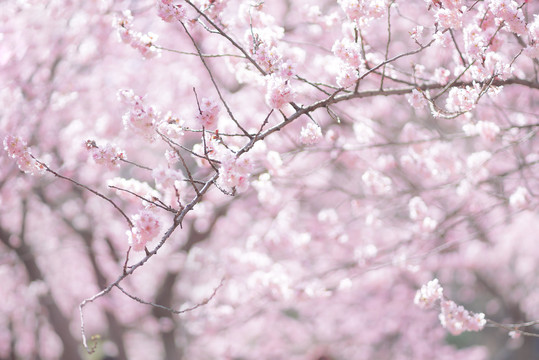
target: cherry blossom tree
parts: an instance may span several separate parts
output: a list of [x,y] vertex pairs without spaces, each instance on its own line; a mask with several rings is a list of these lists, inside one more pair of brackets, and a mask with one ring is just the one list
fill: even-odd
[[539,249],[536,239],[539,149],[539,4],[524,0],[269,0],[153,0],[49,1],[13,0],[1,2],[0,18],[0,134],[4,150],[0,162],[0,277],[3,300],[0,304],[0,359],[21,359],[527,359],[536,357],[539,319]]

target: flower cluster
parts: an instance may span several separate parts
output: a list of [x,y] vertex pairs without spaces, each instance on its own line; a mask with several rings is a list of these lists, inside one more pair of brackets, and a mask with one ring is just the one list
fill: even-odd
[[469,123],[464,125],[463,128],[465,134],[469,136],[478,135],[485,140],[489,142],[493,142],[496,138],[500,131],[499,126],[492,122],[488,121],[479,121],[475,124]]
[[415,89],[413,89],[411,94],[408,95],[407,98],[408,101],[411,106],[417,109],[420,109],[424,107],[427,103],[427,101],[424,96],[421,92]]
[[222,155],[227,153],[228,151],[221,143],[220,138],[216,135],[211,135],[210,133],[206,133],[205,139],[200,143],[194,144],[192,150],[196,162],[198,166],[203,167],[210,167],[211,165],[208,159],[211,160],[219,161],[219,159]]
[[266,102],[272,109],[280,109],[286,104],[294,100],[294,92],[289,83],[289,80],[280,77],[274,76],[269,76],[267,82]]
[[481,331],[484,327],[486,322],[484,313],[471,313],[462,306],[457,305],[454,301],[443,299],[443,289],[440,285],[438,279],[433,279],[423,286],[417,291],[413,302],[419,307],[423,309],[431,309],[439,300],[441,309],[439,317],[441,323],[452,335],[458,335],[465,331]]
[[120,40],[129,45],[140,52],[144,58],[151,58],[161,53],[155,45],[155,41],[157,40],[157,35],[150,33],[144,34],[131,30],[133,18],[130,11],[126,10],[121,14],[116,16],[114,20],[113,25],[117,30]]
[[360,144],[368,145],[373,143],[376,138],[376,134],[373,128],[374,125],[371,119],[364,119],[363,121],[359,121],[354,123],[353,127],[355,138],[358,142]]
[[336,79],[337,85],[343,88],[348,88],[356,84],[358,79],[361,78],[359,74],[358,69],[354,68],[343,63],[341,65]]
[[435,8],[435,15],[436,23],[443,28],[452,29],[459,29],[462,25],[462,17],[465,10],[464,1],[462,0],[427,0],[428,5],[428,9]]
[[347,38],[336,41],[332,48],[332,52],[340,59],[344,62],[352,67],[356,68],[363,64],[364,61],[361,54],[361,50],[360,46],[357,42],[353,42]]
[[492,157],[491,153],[487,151],[481,151],[470,154],[467,158],[466,163],[468,173],[468,177],[471,182],[475,184],[484,180],[488,177],[489,171],[486,165]]
[[311,5],[305,4],[303,8],[302,7],[302,12],[301,16],[307,21],[314,24],[318,24],[320,26],[324,29],[331,28],[339,21],[339,17],[337,13],[331,13],[327,15],[323,14],[320,8],[320,6],[316,5]]
[[129,246],[132,246],[135,251],[141,251],[145,249],[147,243],[155,238],[159,234],[160,228],[160,222],[157,218],[154,213],[147,209],[143,209],[137,214],[131,217],[131,219],[133,226],[127,233]]
[[535,14],[534,17],[534,22],[528,25],[528,31],[530,42],[530,44],[524,49],[524,53],[528,56],[532,58],[539,59],[539,15]]
[[173,116],[171,112],[168,112],[157,125],[157,129],[161,135],[162,134],[171,139],[180,139],[184,134],[184,121]]
[[217,124],[218,116],[220,109],[219,103],[215,99],[209,98],[202,98],[199,105],[199,112],[196,116],[196,118],[206,130],[214,130],[217,128]]
[[512,0],[490,0],[489,3],[489,8],[492,13],[496,16],[497,20],[505,22],[506,25],[508,25],[510,31],[520,35],[524,34],[526,31],[526,25],[523,12],[520,6],[516,1]]
[[306,126],[301,129],[300,136],[300,142],[305,145],[313,145],[319,142],[322,138],[322,132],[320,126],[314,123],[310,122],[306,125]]
[[410,37],[415,41],[418,43],[421,43],[423,39],[423,35],[424,27],[419,25],[415,27],[414,27],[410,33]]
[[[244,41],[252,57],[256,62],[268,75],[272,75],[288,79],[295,74],[296,63],[293,59],[297,54],[294,53],[293,49],[284,47],[280,45],[279,40],[284,36],[284,28],[274,25],[273,18],[267,16],[267,13],[263,18],[255,19],[259,12],[254,10],[256,7],[247,10],[246,19],[250,25],[249,29],[245,31]],[[246,11],[244,7],[241,12]]]
[[186,18],[186,13],[185,9],[182,5],[178,5],[172,4],[172,0],[157,0],[157,9],[158,15],[163,21],[167,22],[180,21],[184,21]]
[[157,122],[158,114],[152,106],[148,106],[143,103],[143,99],[139,96],[134,94],[133,90],[120,90],[117,95],[121,101],[130,106],[129,111],[123,115],[122,119],[125,128],[145,137],[149,140],[153,139],[155,135],[155,126]]
[[433,231],[436,227],[438,225],[436,220],[429,216],[429,209],[421,197],[416,196],[411,199],[408,204],[410,215],[410,219],[414,220],[419,226],[419,230],[429,232]]
[[[252,39],[253,48],[251,52],[252,52],[253,57],[260,66],[267,72],[271,74],[275,72],[279,69],[282,57],[281,53],[276,46],[272,45],[271,42],[262,40],[258,32],[256,37]],[[249,33],[248,39],[251,35]]]
[[437,22],[442,28],[449,29],[458,29],[462,27],[462,12],[457,9],[439,8],[435,14],[435,18]]
[[339,4],[345,12],[348,18],[353,21],[358,21],[360,25],[368,25],[372,20],[383,16],[386,8],[385,0],[339,0],[338,2]]
[[337,83],[340,87],[347,88],[355,84],[360,77],[359,70],[364,67],[365,60],[362,58],[361,49],[358,43],[354,42],[347,38],[336,40],[332,48],[334,55],[340,59],[339,71],[337,77]]
[[44,167],[32,157],[31,153],[25,141],[18,137],[7,135],[3,141],[4,149],[8,154],[11,158],[16,159],[19,169],[24,172],[35,175],[35,174],[42,173],[44,169]]
[[174,201],[179,201],[179,198],[182,191],[183,185],[182,181],[184,177],[181,171],[173,169],[166,167],[159,166],[152,171],[152,176],[155,180],[156,188],[162,194],[161,198],[163,202],[172,206],[175,205]]
[[528,208],[530,204],[530,200],[531,196],[528,190],[524,187],[520,186],[512,193],[509,199],[509,203],[512,208],[518,210],[523,210]]
[[247,189],[249,185],[249,180],[250,174],[254,167],[254,164],[251,158],[248,154],[238,157],[232,152],[228,152],[221,156],[220,155],[221,166],[219,169],[219,174],[218,185],[222,188],[230,191],[234,189],[241,192]]
[[152,176],[156,183],[156,188],[161,191],[165,191],[170,188],[179,188],[180,184],[179,182],[183,179],[183,175],[181,171],[163,167],[156,167],[152,172]]
[[271,177],[270,173],[264,173],[259,176],[258,180],[252,182],[253,187],[257,192],[260,203],[267,206],[276,206],[282,201],[282,197],[280,191],[274,187]]
[[279,264],[275,264],[267,271],[258,270],[251,272],[246,283],[248,287],[266,295],[267,296],[272,299],[279,299],[283,300],[290,299],[293,294],[291,277],[286,271],[284,267]]
[[464,48],[467,54],[470,59],[480,59],[483,57],[487,47],[488,41],[486,37],[486,33],[476,24],[472,24],[467,26],[463,31]]
[[107,144],[104,146],[98,147],[95,141],[91,140],[86,140],[86,148],[90,153],[92,158],[97,164],[104,165],[108,168],[111,169],[121,166],[120,165],[121,160],[125,160],[127,157],[124,150],[119,149],[115,144]]
[[468,86],[465,88],[452,88],[449,92],[446,104],[446,108],[450,111],[459,112],[466,112],[472,110],[475,106],[478,99],[479,93],[477,89],[473,87]]
[[454,302],[449,300],[441,300],[441,311],[439,318],[442,325],[444,327],[453,335],[459,335],[465,331],[481,331],[484,327],[486,323],[485,314],[481,313],[471,313],[462,306],[458,305]]
[[220,189],[228,192],[235,189],[240,192],[246,190],[249,185],[250,174],[254,168],[253,152],[245,153],[238,157],[232,148],[225,146],[219,136],[206,133],[205,140],[201,143],[193,145],[193,152],[198,165],[202,167],[207,167],[211,166],[210,161],[215,165],[219,164],[219,176],[217,183]]
[[423,128],[423,129],[411,123],[407,123],[402,130],[400,139],[404,142],[408,142],[412,143],[405,154],[401,155],[399,160],[403,167],[408,171],[417,173],[425,180],[430,179],[439,182],[443,182],[460,175],[462,168],[462,162],[446,143],[427,140],[434,137],[433,133]]
[[438,67],[440,68],[436,68],[433,74],[433,79],[437,82],[443,85],[447,84],[449,82],[449,78],[451,74],[449,70],[442,67]]
[[386,195],[391,192],[392,188],[392,180],[388,177],[377,171],[373,169],[368,169],[362,176],[362,180],[366,187],[369,192],[374,195]]
[[280,155],[277,151],[269,151],[266,155],[265,161],[265,165],[270,175],[281,175],[283,171],[283,161]]
[[229,1],[230,0],[202,0],[201,3],[200,8],[203,12],[214,20],[218,20],[226,6],[228,5]]
[[433,307],[437,301],[442,299],[443,295],[443,289],[440,285],[438,279],[435,278],[424,285],[417,291],[414,300],[414,304],[423,309],[429,309]]

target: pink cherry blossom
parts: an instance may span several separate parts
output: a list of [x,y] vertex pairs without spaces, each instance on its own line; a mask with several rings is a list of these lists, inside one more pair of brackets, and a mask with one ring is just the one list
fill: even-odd
[[121,160],[126,160],[127,158],[125,151],[119,149],[116,145],[107,143],[105,146],[98,147],[94,140],[88,140],[85,145],[95,163],[102,165],[104,165],[110,169],[120,166]]
[[415,109],[420,109],[426,106],[427,102],[427,101],[422,93],[415,89],[414,88],[411,95],[407,96],[407,99],[411,106],[412,105]]
[[132,217],[133,226],[130,231],[127,232],[129,245],[132,246],[135,251],[142,251],[146,247],[147,243],[156,238],[160,231],[161,224],[157,217],[149,210],[144,209]]
[[442,299],[443,293],[443,289],[440,285],[438,279],[433,279],[423,286],[417,291],[414,299],[414,303],[418,306],[423,309],[429,309],[433,307],[435,303]]
[[306,126],[301,129],[300,136],[300,142],[305,145],[313,145],[319,142],[322,138],[322,131],[319,125],[310,122],[306,124]]
[[79,359],[83,358],[146,359],[446,359],[485,360],[501,354],[510,359],[538,358],[534,338],[538,335],[539,295],[536,195],[539,191],[538,84],[539,2],[523,0],[436,0],[414,1],[370,0],[197,0],[113,1],[3,1],[0,13],[0,131],[6,156],[0,156],[0,359]]
[[154,130],[159,114],[152,106],[147,106],[144,101],[140,96],[134,94],[132,90],[120,90],[118,93],[118,98],[124,103],[129,106],[129,110],[122,116],[123,123],[125,128],[135,133],[143,136],[147,139],[152,140],[155,136]]
[[522,10],[517,2],[512,0],[493,0],[489,2],[489,7],[493,14],[500,20],[504,21],[508,26],[510,31],[514,32],[517,34],[522,34],[526,31],[526,27]]
[[390,178],[377,171],[373,169],[368,169],[361,177],[368,191],[369,192],[375,195],[385,195],[391,192],[392,186],[392,182]]
[[520,186],[513,192],[509,198],[509,203],[512,208],[519,210],[527,209],[529,207],[531,196],[528,190],[524,187]]
[[413,220],[423,220],[428,214],[428,208],[427,206],[421,198],[416,196],[411,199],[410,200],[408,204],[409,209],[410,213],[410,218]]
[[9,135],[4,138],[3,144],[4,149],[8,154],[11,158],[15,159],[20,170],[27,173],[32,174],[38,174],[43,172],[43,166],[36,161],[32,156],[30,150],[27,145],[25,141],[18,137]]
[[272,76],[268,78],[267,82],[266,103],[272,108],[276,109],[280,109],[287,103],[291,102],[294,98],[294,90],[290,85],[288,80],[278,77]]
[[462,27],[462,19],[461,21],[462,14],[459,9],[439,8],[435,14],[435,18],[440,26],[447,29],[454,28],[458,29]]
[[354,86],[359,78],[359,74],[357,69],[353,67],[349,66],[345,64],[340,67],[340,70],[338,75],[336,79],[336,82],[340,87],[344,88],[348,88]]
[[352,42],[348,39],[339,40],[333,45],[332,50],[334,54],[348,65],[354,68],[358,68],[363,62],[360,45],[358,43]]
[[383,0],[378,0],[371,1],[359,0],[339,0],[338,2],[346,13],[347,17],[354,21],[359,21],[364,24],[368,24],[373,19],[383,16],[386,6]]
[[177,5],[172,3],[172,0],[157,0],[156,5],[157,3],[157,8],[158,16],[162,18],[164,22],[182,21],[186,20],[186,12],[184,6],[180,4]]
[[200,122],[202,126],[209,130],[213,130],[217,128],[217,124],[218,116],[220,109],[219,103],[215,99],[211,98],[202,98],[200,102],[200,107],[199,112],[196,117],[199,122]]
[[157,39],[157,35],[152,33],[143,34],[132,30],[132,22],[133,18],[130,11],[123,11],[125,12],[115,18],[113,25],[117,30],[118,35],[121,41],[130,45],[135,49],[137,49],[144,58],[151,58],[160,54],[159,50],[155,45]]
[[219,177],[218,182],[221,187],[229,191],[235,189],[240,192],[244,191],[248,188],[249,184],[250,172],[253,170],[254,166],[252,159],[247,155],[238,158],[233,154],[229,152],[220,157],[221,165],[219,172]]
[[497,135],[499,134],[500,130],[499,126],[492,122],[486,121],[478,121],[476,125],[476,127],[477,131],[482,138],[488,141],[494,141]]
[[444,301],[441,302],[441,312],[439,317],[442,324],[451,334],[458,335],[465,331],[481,331],[484,327],[486,323],[485,316],[482,312],[477,314],[471,313],[462,307],[451,301]]
[[412,30],[410,33],[411,38],[415,41],[419,42],[420,44],[423,40],[423,35],[424,27],[419,25],[412,29]]
[[471,87],[465,88],[454,88],[450,90],[446,106],[448,110],[456,112],[465,112],[470,110],[474,108],[478,97],[478,92],[475,88]]

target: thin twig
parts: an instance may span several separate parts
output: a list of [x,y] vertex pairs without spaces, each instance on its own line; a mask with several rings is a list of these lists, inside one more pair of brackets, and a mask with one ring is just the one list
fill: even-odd
[[418,48],[418,49],[405,53],[400,54],[393,57],[380,63],[374,67],[369,69],[366,73],[361,76],[359,80],[363,79],[371,73],[377,70],[381,67],[385,65],[401,58],[404,57],[416,54],[431,46],[435,41],[436,40],[431,40],[427,45],[423,45]]
[[215,88],[221,101],[225,107],[229,116],[239,129],[248,137],[250,137],[250,135],[240,124],[234,116],[230,108],[224,98],[219,88],[207,63],[202,55],[202,53],[198,45],[195,40],[190,33],[186,26],[181,22],[180,22],[182,26],[187,34],[198,53],[201,61],[203,65],[208,73],[211,81]]
[[[186,171],[189,179],[189,181],[197,194],[198,196],[199,191],[196,185],[195,186],[195,181],[184,159],[179,150],[172,145],[167,136],[158,132],[158,133],[171,148],[178,156],[181,160],[182,164]],[[180,205],[181,207],[181,202]]]
[[245,57],[256,67],[258,71],[264,75],[268,75],[249,54],[233,39],[214,22],[203,12],[189,0],[184,1],[196,10],[207,22],[213,26],[220,35],[224,37],[235,47],[244,54]]
[[127,292],[123,287],[118,284],[114,286],[120,290],[120,291],[130,298],[142,304],[149,305],[156,308],[159,308],[177,315],[194,310],[209,303],[216,295],[218,290],[223,286],[225,278],[222,278],[220,284],[215,288],[210,296],[206,298],[201,302],[195,305],[185,309],[181,310],[176,310],[169,307],[158,304],[144,300]]
[[113,185],[109,185],[109,188],[128,193],[148,203],[150,203],[162,209],[176,214],[177,210],[171,207],[164,204],[161,200],[157,199],[156,200],[158,201],[152,200],[150,200],[136,193],[129,190],[118,187]]
[[467,63],[462,53],[459,48],[453,32],[452,29],[449,29],[449,32],[452,40],[454,44],[458,54],[464,66],[466,66],[466,62]]
[[35,161],[45,168],[45,170],[58,177],[62,179],[70,182],[77,186],[89,191],[95,195],[105,200],[114,206],[122,215],[126,220],[131,229],[133,225],[130,219],[116,203],[104,195],[92,189],[87,186],[80,183],[71,178],[62,175],[56,172],[49,167],[44,163],[40,161],[32,155],[30,155]]
[[144,166],[128,160],[126,159],[120,158],[120,161],[127,163],[142,169],[150,171],[153,171],[153,169],[149,167]]
[[165,51],[181,54],[185,55],[200,56],[207,58],[229,57],[234,57],[238,58],[245,59],[245,56],[238,55],[234,54],[199,54],[191,52],[186,52],[173,49],[166,48],[161,46],[153,45],[156,48]]
[[534,333],[527,331],[520,330],[521,327],[536,326],[539,322],[539,321],[532,321],[527,323],[517,324],[504,324],[488,319],[486,319],[488,326],[500,328],[510,331],[514,331],[519,334],[532,337],[539,337],[539,333]]
[[88,345],[87,338],[85,332],[85,327],[83,311],[86,305],[93,302],[107,294],[127,277],[134,273],[139,268],[145,264],[148,260],[154,256],[170,237],[177,227],[181,225],[184,218],[194,207],[200,201],[204,195],[211,187],[218,178],[218,174],[214,174],[214,176],[208,180],[195,197],[181,210],[175,216],[172,224],[162,237],[160,241],[153,250],[147,251],[145,256],[137,263],[128,267],[126,266],[122,274],[113,282],[104,289],[91,297],[84,299],[79,305],[79,311],[81,323],[81,333],[84,349],[90,353],[91,349]]
[[[387,61],[389,52],[389,48],[391,40],[391,7],[393,3],[394,2],[390,2],[388,5],[387,12],[388,19],[387,20],[387,26],[388,38],[386,44],[384,59]],[[386,65],[383,66],[380,84],[380,89],[383,89],[383,85],[385,76]]]

